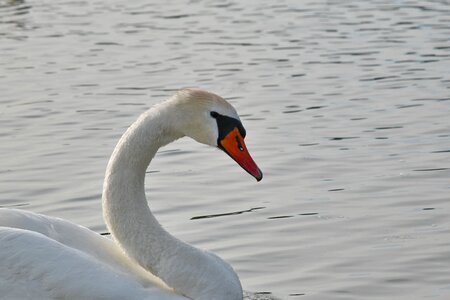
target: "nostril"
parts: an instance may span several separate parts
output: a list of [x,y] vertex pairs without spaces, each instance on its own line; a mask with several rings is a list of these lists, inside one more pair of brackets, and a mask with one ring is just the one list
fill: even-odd
[[240,141],[239,137],[237,136],[236,135],[236,139],[238,147],[241,152],[245,150],[244,149],[241,142]]

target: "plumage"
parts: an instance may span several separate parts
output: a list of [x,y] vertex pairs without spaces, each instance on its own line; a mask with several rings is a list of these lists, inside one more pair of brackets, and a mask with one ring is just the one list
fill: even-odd
[[[144,186],[145,171],[159,148],[181,137],[188,136],[201,143],[216,147],[220,141],[218,123],[211,115],[213,111],[232,119],[243,128],[236,111],[230,104],[215,94],[196,89],[186,89],[180,91],[168,100],[144,112],[122,137],[114,150],[106,170],[102,200],[104,218],[113,240],[100,235],[86,228],[64,220],[15,209],[0,209],[0,299],[151,299],[242,300],[242,290],[240,281],[230,265],[214,254],[196,248],[174,237],[162,228],[148,207]],[[248,154],[238,130],[229,130],[237,144],[226,147],[239,147],[227,153],[259,181],[263,175]],[[229,153],[238,153],[239,157],[234,157]]]

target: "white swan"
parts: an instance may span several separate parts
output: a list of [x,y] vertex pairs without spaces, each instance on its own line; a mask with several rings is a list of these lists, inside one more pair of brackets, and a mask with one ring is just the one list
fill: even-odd
[[113,237],[113,241],[83,227],[64,220],[15,209],[0,209],[0,299],[153,299],[240,300],[244,297],[238,276],[229,265],[214,254],[195,248],[177,239],[164,230],[149,210],[144,189],[144,178],[147,167],[159,148],[183,136],[189,136],[201,143],[221,148],[257,180],[261,180],[262,174],[250,156],[244,143],[245,131],[234,108],[219,96],[199,89],[186,89],[178,92],[173,97],[143,113],[121,138],[112,155],[106,170],[103,192],[103,207],[104,219]]

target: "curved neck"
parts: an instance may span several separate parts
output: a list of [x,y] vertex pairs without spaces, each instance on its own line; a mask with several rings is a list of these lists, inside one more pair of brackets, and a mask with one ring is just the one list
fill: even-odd
[[156,108],[150,110],[141,115],[139,119],[125,132],[114,150],[107,167],[103,189],[103,199],[102,203],[104,218],[108,228],[116,241],[127,254],[145,268],[157,275],[162,271],[159,266],[166,249],[172,247],[176,239],[164,230],[150,211],[147,202],[144,185],[146,169],[159,148],[183,136],[169,127],[171,119],[167,106],[161,105]]
[[242,290],[238,277],[229,265],[216,256],[195,248],[177,239],[164,230],[150,211],[147,202],[144,185],[146,169],[159,148],[183,136],[177,128],[183,128],[183,116],[178,115],[178,110],[174,101],[168,101],[145,112],[125,133],[114,150],[106,170],[102,201],[104,218],[108,228],[116,241],[128,256],[149,271],[160,278],[177,292],[192,299],[201,300],[242,300]]

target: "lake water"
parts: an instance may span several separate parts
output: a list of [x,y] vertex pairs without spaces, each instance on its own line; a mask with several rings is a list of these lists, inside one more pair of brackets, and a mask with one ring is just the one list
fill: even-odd
[[282,299],[450,299],[450,2],[443,1],[249,1],[100,1],[0,0],[0,207],[17,207],[64,218],[104,233],[100,201],[103,176],[107,161],[119,137],[141,112],[174,93],[178,88],[195,86],[213,91],[230,100],[242,116],[247,132],[247,146],[264,173],[264,179],[258,184],[223,153],[184,139],[163,148],[150,167],[147,182],[148,201],[160,221],[172,234],[197,246],[214,251],[231,263],[239,274],[245,290],[263,294],[270,293]]

